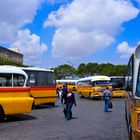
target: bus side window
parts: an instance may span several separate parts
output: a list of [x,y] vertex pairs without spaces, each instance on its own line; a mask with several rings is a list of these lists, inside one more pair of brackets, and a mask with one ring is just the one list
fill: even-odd
[[27,76],[29,76],[28,83],[27,81],[27,86],[35,86],[35,74],[31,73]]
[[139,97],[140,95],[140,77],[138,77],[137,90],[136,92],[138,93],[136,93]]
[[126,91],[132,91],[132,78],[128,78],[126,87]]
[[5,74],[6,82],[6,86],[11,87],[12,85],[12,74],[7,74],[6,76]]
[[140,81],[138,84],[137,90],[139,97],[140,95]]
[[6,86],[6,78],[2,76],[0,76],[0,86]]
[[87,81],[86,83],[87,85],[91,85],[91,81]]
[[12,80],[11,79],[7,79],[6,84],[6,86],[9,86],[7,87],[12,86]]
[[95,86],[95,82],[92,82],[92,86]]

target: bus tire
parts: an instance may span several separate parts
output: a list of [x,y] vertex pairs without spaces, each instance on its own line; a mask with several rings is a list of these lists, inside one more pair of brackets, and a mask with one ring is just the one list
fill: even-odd
[[126,103],[125,106],[125,118],[127,126],[128,128],[128,123],[127,114]]
[[32,110],[36,109],[35,108],[35,103],[33,101],[32,106]]
[[55,103],[48,103],[52,106],[55,106]]
[[132,130],[131,121],[131,117],[129,115],[129,119],[128,130],[129,140],[132,140]]
[[93,99],[92,93],[89,93],[89,99]]
[[131,125],[127,126],[130,128],[128,128],[129,130],[129,140],[132,140],[132,129]]
[[83,98],[83,96],[81,92],[79,94],[80,98]]
[[5,117],[5,114],[3,109],[1,105],[0,106],[0,121],[4,121]]

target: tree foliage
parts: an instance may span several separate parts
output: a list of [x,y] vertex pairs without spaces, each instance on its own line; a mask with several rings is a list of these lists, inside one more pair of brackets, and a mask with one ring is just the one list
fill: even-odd
[[99,75],[116,76],[121,76],[125,75],[126,67],[126,65],[114,65],[109,63],[105,64],[105,63],[100,64],[96,63],[92,63],[84,64],[86,63],[82,63],[76,68],[78,69],[74,69],[73,67],[66,64],[58,66],[59,67],[54,68],[55,74],[57,79],[64,79],[69,76],[86,77],[88,76]]
[[22,64],[16,64],[13,62],[6,60],[8,61],[4,60],[0,60],[0,65],[9,65],[18,66],[22,67],[20,66],[26,66]]

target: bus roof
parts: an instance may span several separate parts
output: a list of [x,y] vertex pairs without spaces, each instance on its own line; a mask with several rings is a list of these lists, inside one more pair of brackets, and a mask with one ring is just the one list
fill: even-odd
[[11,73],[16,74],[21,74],[25,76],[27,79],[27,74],[22,70],[19,68],[15,66],[6,65],[2,65],[1,67],[0,65],[0,73],[8,73],[13,74]]
[[124,76],[110,76],[110,78],[124,78]]
[[89,76],[91,77],[87,77],[79,79],[78,81],[87,81],[85,80],[97,81],[110,80],[110,77],[106,76]]
[[23,70],[27,70],[38,71],[46,71],[55,72],[52,70],[43,68],[37,67],[19,67]]
[[79,80],[75,80],[71,79],[73,80],[69,79],[59,79],[55,81],[58,82],[77,82]]

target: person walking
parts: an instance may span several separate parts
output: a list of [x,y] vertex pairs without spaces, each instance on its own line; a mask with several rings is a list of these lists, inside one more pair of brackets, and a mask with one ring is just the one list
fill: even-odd
[[105,112],[109,112],[109,104],[111,97],[111,93],[108,86],[107,88],[106,86],[106,89],[103,94],[105,104],[104,109]]
[[63,85],[61,98],[61,104],[64,103],[65,105],[66,94],[67,96],[68,90],[67,85]]
[[61,105],[62,103],[64,108],[63,109],[64,116],[66,117],[66,97],[68,93],[68,90],[67,85],[63,85],[61,97]]
[[72,109],[73,103],[76,107],[76,103],[75,96],[71,89],[69,89],[69,91],[66,97],[66,112],[65,116],[66,114],[66,119],[69,120],[72,118]]

